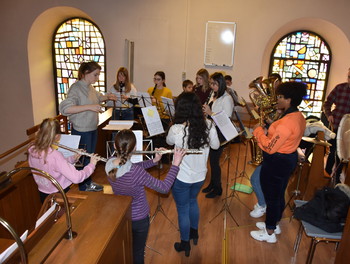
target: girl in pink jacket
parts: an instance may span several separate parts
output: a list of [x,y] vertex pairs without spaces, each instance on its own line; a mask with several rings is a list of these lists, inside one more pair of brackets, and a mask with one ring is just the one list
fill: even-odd
[[[98,158],[96,154],[91,158],[90,163],[81,170],[76,169],[73,164],[78,160],[80,155],[78,154],[65,158],[62,153],[52,147],[52,144],[59,141],[61,132],[59,122],[51,117],[43,120],[34,142],[30,145],[28,150],[29,154],[28,160],[29,166],[38,169],[45,171],[58,181],[66,193],[72,183],[77,184],[89,177],[95,169]],[[35,171],[32,171],[34,179],[38,186],[41,201],[43,202],[44,200],[49,194],[58,192],[57,188],[47,179],[41,176],[39,172]]]

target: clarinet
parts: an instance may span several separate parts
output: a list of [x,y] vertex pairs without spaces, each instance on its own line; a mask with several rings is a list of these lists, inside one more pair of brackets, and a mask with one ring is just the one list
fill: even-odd
[[210,93],[209,93],[208,97],[205,102],[205,104],[208,104],[214,91],[214,90],[211,89]]

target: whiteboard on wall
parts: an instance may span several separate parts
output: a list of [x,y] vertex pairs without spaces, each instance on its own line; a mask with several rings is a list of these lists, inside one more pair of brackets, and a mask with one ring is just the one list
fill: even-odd
[[210,66],[214,66],[233,67],[234,50],[234,46],[236,29],[236,23],[232,22],[226,22],[208,21],[206,24],[205,49],[204,60],[204,64]]

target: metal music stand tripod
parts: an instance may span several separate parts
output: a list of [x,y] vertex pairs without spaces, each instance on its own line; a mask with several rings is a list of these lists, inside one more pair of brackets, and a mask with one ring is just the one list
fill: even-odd
[[291,196],[286,204],[284,209],[288,208],[287,207],[287,206],[292,210],[295,205],[294,203],[291,205],[292,200],[298,198],[300,198],[301,199],[303,195],[301,195],[300,186],[301,176],[304,165],[313,151],[315,144],[313,144],[311,148],[305,153],[305,158],[302,160],[298,161],[298,169],[297,182],[295,190],[293,191]]
[[[238,166],[239,160],[239,156],[238,154],[236,165],[236,173],[234,179],[233,187],[231,192],[229,196],[227,196],[227,200],[229,198],[235,198],[244,206],[249,210],[252,210],[242,201],[237,193],[236,187],[237,181],[238,178],[242,178],[240,179],[246,178],[249,182],[250,180],[245,170],[246,168],[247,160],[247,156],[248,146],[246,145],[244,160],[243,166],[244,166],[242,171],[237,177]],[[239,146],[238,153],[240,153],[241,145],[241,143]],[[238,223],[237,226],[239,226]]]
[[[158,212],[162,213],[167,220],[177,229],[175,230],[179,230],[177,226],[172,222],[166,214],[162,206],[160,198],[160,194],[158,192],[157,194],[157,206],[155,210],[153,215],[152,215],[150,219],[150,224],[154,220],[158,213]],[[161,176],[160,169],[161,171],[160,165],[160,161],[157,166],[158,176],[158,180],[160,180],[160,174]]]
[[230,158],[231,154],[230,151],[231,147],[230,143],[233,139],[229,140],[231,141],[227,141],[222,144],[227,146],[225,147],[228,153],[226,154],[227,168],[226,186],[225,191],[225,198],[222,200],[224,201],[223,205],[221,209],[209,222],[210,223],[218,216],[223,212],[224,212],[224,233],[226,233],[227,219],[227,211],[231,217],[238,227],[239,225],[233,216],[230,210],[230,203],[228,202],[228,198],[227,194],[228,194],[229,183],[230,163]]

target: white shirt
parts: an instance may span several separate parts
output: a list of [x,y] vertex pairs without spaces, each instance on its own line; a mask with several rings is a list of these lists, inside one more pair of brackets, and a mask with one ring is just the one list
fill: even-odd
[[[180,165],[180,170],[176,178],[181,181],[187,183],[194,183],[202,181],[205,179],[207,171],[207,162],[210,148],[214,149],[218,149],[220,145],[216,130],[214,126],[210,120],[206,120],[208,128],[210,128],[209,133],[209,146],[202,147],[203,154],[189,154],[185,155]],[[188,148],[187,142],[188,138],[188,127],[186,130],[186,136],[183,141],[185,133],[185,126],[182,124],[176,124],[170,127],[166,140],[167,144],[172,145],[181,148]]]
[[224,111],[227,115],[230,118],[232,115],[234,105],[232,97],[225,91],[225,93],[220,97],[213,102],[212,108],[212,112],[217,113],[221,111]]
[[[113,85],[108,92],[114,94],[118,97],[118,99],[115,103],[115,106],[118,107],[126,107],[126,108],[122,108],[122,110],[126,110],[127,108],[128,107],[132,107],[133,105],[125,100],[121,99],[121,94],[132,98],[136,98],[137,96],[137,91],[134,85],[132,83],[131,85],[131,89],[129,93],[126,93],[125,91],[125,87],[122,88],[122,92],[117,91]],[[113,101],[112,102],[111,100],[107,102],[107,106],[111,106],[112,107],[114,106]]]

